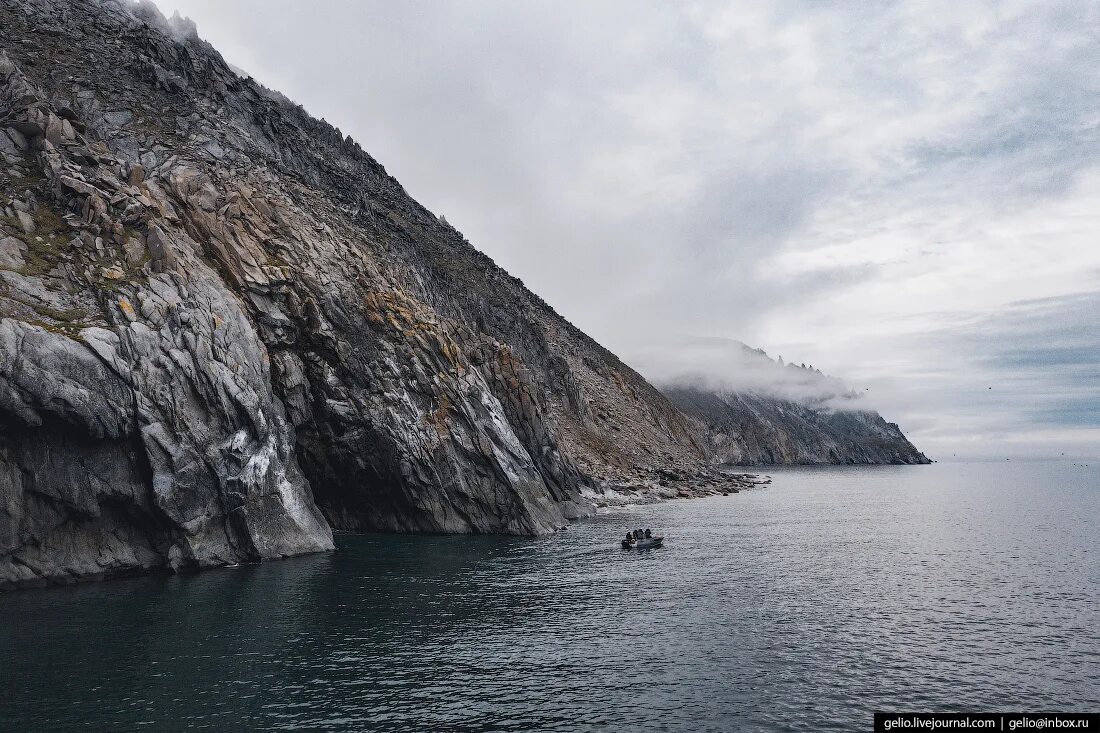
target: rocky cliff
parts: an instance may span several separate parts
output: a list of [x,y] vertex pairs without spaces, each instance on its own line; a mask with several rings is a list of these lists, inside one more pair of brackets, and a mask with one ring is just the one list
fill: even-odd
[[698,422],[697,433],[704,442],[708,456],[721,463],[745,465],[796,464],[929,464],[929,460],[909,442],[896,424],[889,423],[866,405],[865,395],[849,388],[843,381],[804,364],[787,364],[741,342],[707,339],[709,347],[719,349],[718,362],[726,368],[726,378],[714,377],[723,371],[711,365],[712,374],[684,374],[669,379],[662,390],[680,410]]
[[683,416],[646,381],[572,326],[408,195],[379,164],[339,131],[231,70],[187,23],[165,20],[152,5],[112,1],[6,0],[0,4],[0,315],[0,582],[11,584],[166,567],[203,567],[332,548],[331,528],[438,532],[545,533],[592,509],[580,496],[593,477],[697,463],[706,457]]
[[750,466],[785,464],[926,464],[930,460],[913,446],[896,424],[887,422],[878,413],[868,410],[840,409],[751,392],[708,391],[695,388],[667,388],[666,393],[681,410],[700,421],[699,433],[714,459],[722,463]]
[[703,474],[713,489],[711,437],[644,379],[574,327],[417,202],[348,136],[232,70],[186,21],[167,20],[150,4],[116,0],[0,0],[0,588],[164,568],[201,568],[330,549],[333,529],[542,534],[594,510],[591,495],[607,482],[684,481]]

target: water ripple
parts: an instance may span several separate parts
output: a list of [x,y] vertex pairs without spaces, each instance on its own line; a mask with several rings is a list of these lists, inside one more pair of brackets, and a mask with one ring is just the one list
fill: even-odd
[[[771,488],[728,497],[636,507],[605,515],[548,538],[339,536],[337,553],[186,577],[158,577],[0,596],[0,667],[5,695],[0,701],[0,729],[99,730],[152,726],[157,730],[585,731],[644,726],[656,731],[815,730],[869,729],[871,712],[884,709],[1096,709],[1100,701],[1094,674],[1100,660],[1100,561],[1093,522],[1100,513],[1100,473],[1074,466],[942,465],[927,467],[779,471]],[[642,553],[617,550],[617,537],[637,526],[659,527],[670,539],[665,549]]]

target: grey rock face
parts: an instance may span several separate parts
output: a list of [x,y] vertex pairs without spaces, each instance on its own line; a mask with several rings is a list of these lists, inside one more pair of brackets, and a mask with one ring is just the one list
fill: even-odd
[[165,20],[152,4],[115,0],[0,0],[0,153],[9,166],[0,176],[0,587],[146,570],[202,568],[332,548],[331,528],[405,531],[543,533],[594,511],[593,496],[605,486],[676,480],[717,492],[706,435],[655,388],[564,319],[416,201],[349,137],[275,93],[235,73],[192,27]]
[[665,392],[684,413],[697,419],[711,454],[720,462],[742,465],[807,464],[926,464],[930,460],[912,445],[896,424],[888,423],[877,413],[864,410],[836,409],[830,406],[814,405],[752,393],[709,392],[690,388],[671,388]]
[[149,532],[159,524],[148,489],[149,470],[136,443],[132,397],[129,386],[80,343],[17,320],[0,320],[0,507],[0,582],[9,585],[62,576],[101,576],[118,569],[151,568],[162,563]]
[[[5,189],[18,216],[3,233],[0,342],[0,586],[57,581],[163,567],[196,568],[331,549],[331,533],[294,458],[294,435],[271,385],[267,351],[238,297],[226,288],[202,256],[202,247],[176,228],[179,222],[160,189],[138,189],[121,182],[122,163],[103,142],[90,139],[86,124],[66,106],[72,120],[60,118],[54,97],[30,81],[6,53],[0,53],[0,100],[8,111],[1,123],[27,138],[28,155],[18,166],[20,192],[6,175]],[[56,6],[39,4],[22,7],[3,6],[4,33],[43,19]],[[121,245],[143,231],[148,255],[137,269]]]

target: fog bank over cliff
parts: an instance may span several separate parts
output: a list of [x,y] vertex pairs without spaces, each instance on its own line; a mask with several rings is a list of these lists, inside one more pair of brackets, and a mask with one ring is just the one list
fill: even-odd
[[712,392],[745,392],[832,409],[875,410],[874,405],[864,394],[848,386],[843,379],[825,374],[821,370],[802,362],[785,361],[781,355],[772,358],[764,351],[730,339],[685,336],[670,341],[636,348],[631,354],[636,363],[645,364],[643,374],[661,388],[692,388]]
[[709,453],[721,462],[745,465],[796,464],[926,463],[929,459],[908,440],[899,425],[887,422],[871,405],[865,394],[850,388],[843,380],[826,374],[809,364],[785,362],[780,355],[774,360],[764,352],[737,341],[714,338],[683,337],[670,344],[649,344],[635,356],[651,366],[647,375],[681,411],[697,420]]

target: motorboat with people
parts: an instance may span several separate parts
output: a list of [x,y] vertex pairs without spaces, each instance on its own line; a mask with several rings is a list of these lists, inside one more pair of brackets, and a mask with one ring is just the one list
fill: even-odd
[[638,550],[658,548],[663,546],[664,537],[660,535],[654,535],[650,529],[641,530],[641,528],[627,533],[625,538],[621,541],[621,545],[624,550],[638,549]]

